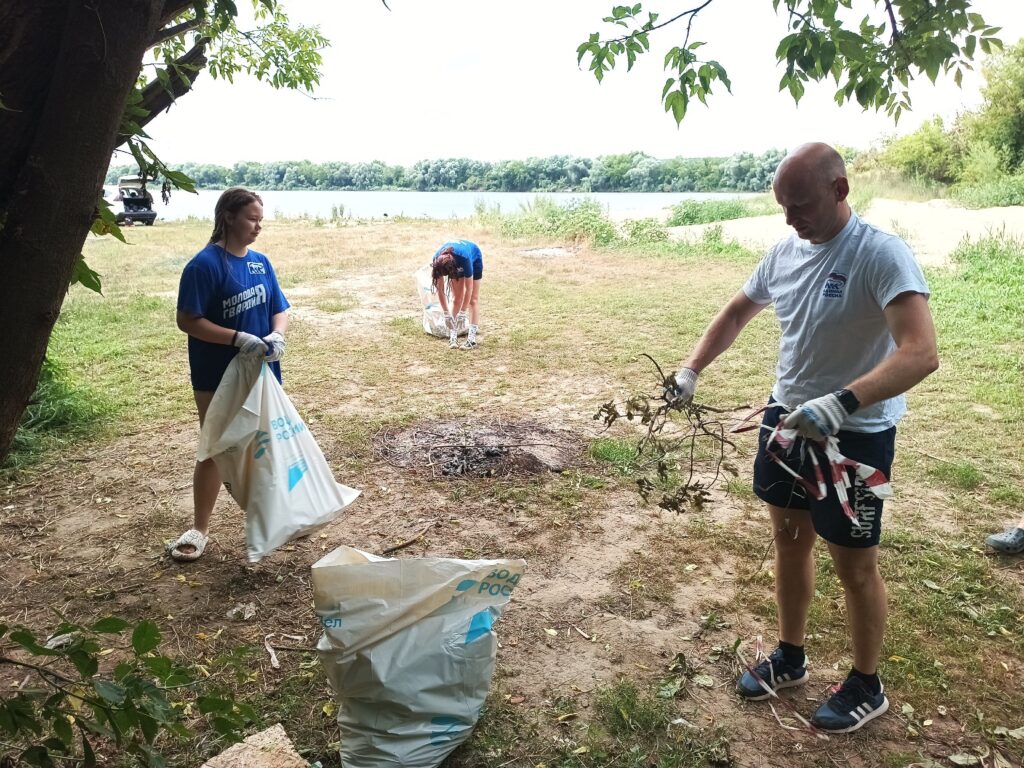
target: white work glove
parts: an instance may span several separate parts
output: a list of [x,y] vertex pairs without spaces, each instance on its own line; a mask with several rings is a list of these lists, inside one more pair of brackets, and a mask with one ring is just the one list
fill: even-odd
[[697,383],[698,373],[692,369],[682,366],[676,374],[667,378],[664,384],[663,397],[667,402],[672,403],[679,401],[686,403],[691,401],[694,395]]
[[451,313],[445,313],[444,318],[445,325],[448,330],[451,331],[456,329],[456,321]]
[[285,349],[285,341],[284,336],[280,333],[275,331],[262,339],[269,348],[266,357],[266,362],[275,362],[282,359]]
[[463,329],[467,328],[468,324],[468,316],[466,311],[460,311],[456,318],[456,329]]
[[239,355],[244,356],[263,356],[267,351],[267,344],[259,337],[243,331],[237,331],[233,343],[239,350]]
[[828,436],[836,434],[848,415],[846,410],[836,395],[831,393],[808,401],[799,406],[784,419],[782,424],[783,428],[794,429],[804,438],[820,441]]

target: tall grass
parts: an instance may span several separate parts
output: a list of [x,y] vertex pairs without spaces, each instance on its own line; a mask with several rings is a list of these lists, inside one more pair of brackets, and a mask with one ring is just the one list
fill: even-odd
[[44,454],[70,441],[87,435],[92,427],[110,413],[110,405],[96,391],[82,382],[74,380],[63,363],[51,355],[45,359],[37,386],[29,405],[23,415],[10,453],[0,470],[0,477],[8,476],[40,459]]
[[668,226],[680,226],[715,222],[755,216],[770,215],[778,212],[779,208],[772,195],[766,194],[751,198],[708,200],[685,200],[672,207],[672,211],[667,222]]
[[1006,176],[981,184],[955,187],[952,192],[953,197],[967,207],[974,208],[1013,206],[1024,206],[1024,174]]
[[619,239],[618,231],[598,202],[588,199],[574,199],[563,205],[547,199],[538,197],[531,203],[523,204],[518,212],[503,214],[498,207],[490,208],[477,204],[475,218],[482,224],[496,225],[503,236],[513,239],[548,236],[600,246],[609,245]]
[[920,202],[946,197],[948,190],[946,186],[925,178],[910,178],[890,171],[876,170],[858,172],[854,170],[850,174],[850,189],[849,202],[855,211],[864,212],[875,198],[880,198]]

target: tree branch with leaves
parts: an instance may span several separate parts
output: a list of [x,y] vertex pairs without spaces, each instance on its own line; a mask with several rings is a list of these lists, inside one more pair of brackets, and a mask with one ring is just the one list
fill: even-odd
[[[798,104],[810,82],[835,81],[834,98],[839,105],[854,101],[865,109],[883,110],[896,121],[911,106],[910,81],[922,74],[934,83],[940,74],[951,75],[958,86],[965,71],[971,69],[978,49],[987,54],[1002,47],[997,28],[988,24],[981,15],[971,10],[974,0],[946,0],[936,3],[923,0],[875,0],[869,11],[859,19],[854,16],[853,0],[761,0],[787,15],[789,31],[779,42],[774,56],[783,69],[778,90],[787,91]],[[629,71],[639,56],[650,51],[650,35],[685,19],[687,27],[682,45],[670,47],[664,55],[664,68],[669,74],[660,95],[666,111],[680,124],[694,98],[705,105],[717,82],[731,92],[731,83],[726,68],[716,59],[701,59],[698,51],[706,41],[690,39],[699,15],[715,2],[724,4],[725,0],[707,0],[660,23],[658,12],[645,12],[642,4],[615,6],[603,22],[628,30],[626,34],[604,37],[597,31],[577,47],[578,63],[589,62],[588,68],[600,83],[623,54]]]

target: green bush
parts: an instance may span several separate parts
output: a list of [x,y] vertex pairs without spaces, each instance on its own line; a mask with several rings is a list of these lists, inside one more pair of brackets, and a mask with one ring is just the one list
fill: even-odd
[[679,226],[708,223],[776,213],[780,210],[771,195],[764,195],[759,197],[740,199],[699,200],[685,200],[673,206],[668,221],[668,226]]
[[632,243],[651,243],[664,242],[668,240],[668,234],[659,221],[653,218],[646,218],[637,220],[627,220],[622,226],[628,240]]
[[1024,205],[1024,173],[1011,176],[1005,176],[983,184],[957,186],[953,190],[953,197],[966,206],[972,208],[1011,206],[1019,206]]
[[[0,697],[0,765],[30,765],[42,768],[72,764],[90,768],[98,767],[97,748],[112,748],[136,765],[159,768],[169,765],[162,752],[195,737],[195,716],[186,716],[184,704],[193,702],[219,740],[239,742],[247,725],[260,720],[252,706],[236,700],[230,691],[215,689],[201,678],[195,666],[186,666],[156,651],[162,636],[155,622],[143,620],[134,625],[122,618],[109,616],[88,625],[64,621],[52,632],[48,641],[39,640],[28,628],[0,625],[0,637],[8,647],[17,647],[23,658],[3,655],[2,662],[27,675],[29,683]],[[231,661],[216,660],[227,672]],[[111,670],[111,658],[119,661]]]
[[498,220],[503,236],[513,238],[546,235],[601,246],[611,245],[619,239],[615,225],[609,220],[600,204],[590,199],[573,199],[563,206],[543,198],[537,198],[533,203],[523,206],[519,213],[504,215],[496,210],[488,211],[477,217],[491,221]]

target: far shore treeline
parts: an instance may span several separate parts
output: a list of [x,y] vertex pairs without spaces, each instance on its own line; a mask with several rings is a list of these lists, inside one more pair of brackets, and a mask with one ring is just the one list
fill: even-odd
[[[199,188],[222,189],[235,185],[264,190],[372,190],[542,192],[700,192],[730,191],[763,192],[769,188],[772,176],[785,151],[771,150],[759,155],[745,152],[726,157],[657,159],[641,152],[601,156],[596,159],[559,155],[543,158],[489,162],[460,158],[420,161],[409,167],[387,164],[381,161],[315,163],[307,161],[239,162],[230,167],[208,164],[184,163],[171,166],[193,179]],[[111,166],[105,183],[116,184],[119,177],[139,173],[135,165]]]

